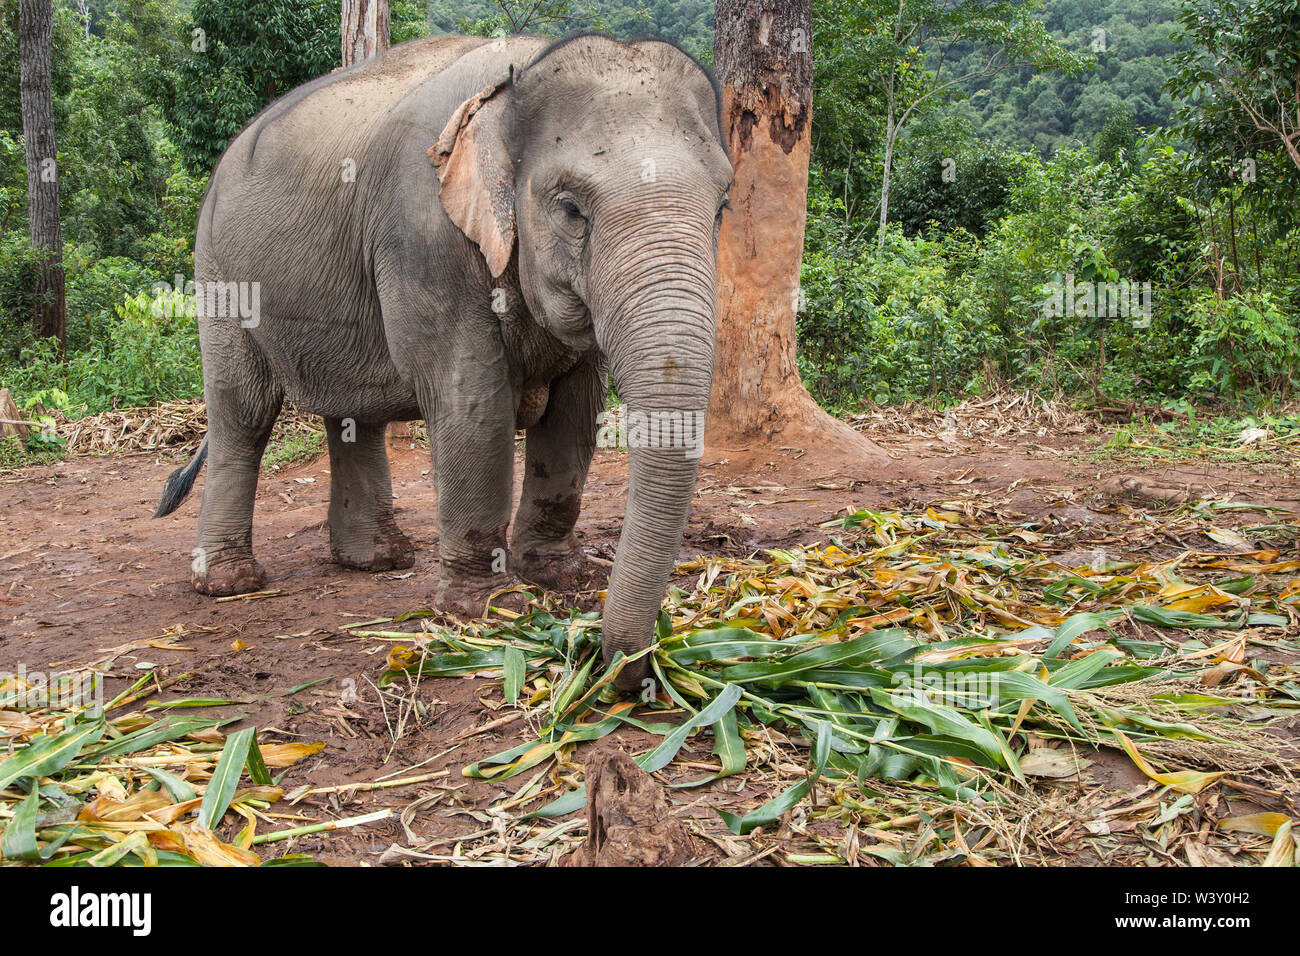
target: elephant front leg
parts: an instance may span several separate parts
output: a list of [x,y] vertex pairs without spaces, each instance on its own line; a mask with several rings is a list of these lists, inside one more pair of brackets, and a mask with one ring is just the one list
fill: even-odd
[[425,413],[429,426],[438,499],[441,576],[435,603],[438,607],[462,618],[482,617],[491,593],[518,583],[508,567],[506,541],[512,490],[514,411],[501,369],[484,370],[483,382],[461,375],[454,390],[437,396],[434,409]]
[[583,554],[573,533],[580,512],[582,495],[594,450],[598,427],[597,418],[604,405],[607,383],[603,369],[593,361],[585,361],[552,384],[547,408],[536,424],[527,430],[525,475],[521,500],[514,527],[511,555],[513,566],[522,578],[556,591],[572,592],[603,588],[609,571]]
[[414,561],[414,545],[398,528],[394,519],[389,465],[385,443],[385,424],[326,417],[331,483],[328,519],[331,557],[336,563],[361,570],[379,571],[412,567]]

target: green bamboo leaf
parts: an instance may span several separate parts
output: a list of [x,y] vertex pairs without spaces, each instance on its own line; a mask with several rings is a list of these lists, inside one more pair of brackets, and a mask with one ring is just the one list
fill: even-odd
[[1053,640],[1042,656],[1044,660],[1053,660],[1069,645],[1077,638],[1088,631],[1106,628],[1109,621],[1122,612],[1116,610],[1101,612],[1085,612],[1073,615],[1065,620],[1059,627]]
[[1071,689],[1080,687],[1108,664],[1121,656],[1118,652],[1108,649],[1102,649],[1078,660],[1073,661],[1058,669],[1049,676],[1049,683],[1056,687]]
[[563,732],[557,739],[552,741],[534,740],[521,744],[472,764],[463,771],[466,776],[478,778],[506,779],[532,767],[547,759],[562,747],[570,743],[590,741],[604,737],[623,723],[622,716],[612,716],[594,723],[577,725]]
[[163,786],[174,801],[179,804],[195,799],[197,795],[192,787],[187,782],[172,774],[159,768],[144,766],[141,769],[148,773]]
[[145,710],[155,710],[189,708],[200,708],[246,704],[252,702],[247,699],[233,699],[202,697],[192,697],[151,703],[146,706]]
[[576,789],[554,800],[537,810],[524,815],[521,819],[542,818],[548,819],[567,815],[585,807],[587,796],[586,786],[581,786]]
[[830,753],[831,728],[828,722],[822,721],[819,727],[813,750],[813,767],[805,780],[789,788],[781,794],[742,817],[714,808],[733,834],[746,835],[755,828],[773,823],[800,803],[808,794],[825,769]]
[[106,731],[106,722],[101,716],[91,722],[74,726],[70,729],[54,737],[38,737],[34,742],[0,764],[0,791],[22,778],[48,776],[62,769],[74,760],[86,746],[99,740]]
[[653,773],[672,761],[689,735],[700,727],[717,722],[726,714],[730,712],[741,695],[741,687],[729,683],[707,707],[680,725],[653,750],[637,761],[643,770]]
[[518,647],[510,646],[505,649],[504,656],[504,693],[507,704],[516,705],[518,701],[520,690],[523,685],[526,671],[526,664],[523,652]]
[[974,723],[953,708],[932,702],[922,694],[903,692],[893,694],[877,688],[870,688],[869,693],[876,704],[898,714],[906,719],[920,723],[940,735],[954,737],[972,744],[1003,765],[1004,744],[997,737],[986,729]]
[[[708,706],[672,730],[660,745],[636,761],[645,772],[654,772],[671,762],[691,732],[709,723],[717,724],[731,716],[734,725],[734,706],[741,693],[741,688],[728,684]],[[565,815],[582,808],[586,801],[586,790],[585,785],[560,797],[539,809],[526,815],[525,819],[536,817],[551,818]],[[743,743],[741,748],[740,769],[744,766]]]
[[1086,734],[1068,696],[1059,686],[1053,686],[1028,673],[1017,671],[1004,671],[988,674],[985,679],[989,681],[996,697],[1017,700],[1036,700],[1044,702],[1064,718],[1075,729],[1082,735]]
[[0,857],[10,860],[30,861],[39,859],[39,852],[36,829],[37,812],[39,800],[39,789],[34,786],[28,796],[18,804],[9,822],[0,834]]
[[140,752],[162,743],[168,742],[218,726],[222,721],[209,717],[187,717],[162,721],[91,748],[81,756],[80,763],[90,763],[129,753]]
[[913,648],[914,642],[903,629],[888,629],[871,633],[848,641],[823,644],[805,649],[783,660],[743,663],[723,669],[719,675],[723,680],[734,683],[743,683],[757,681],[780,681],[824,666],[854,662],[877,661],[894,657]]
[[682,642],[669,653],[670,660],[679,665],[766,656],[788,652],[788,648],[784,643],[746,628],[731,626],[690,631],[679,635]]
[[747,757],[744,741],[738,729],[736,711],[732,709],[713,725],[715,736],[713,754],[720,758],[721,769],[715,780],[741,772],[745,768]]
[[588,655],[587,660],[575,671],[571,674],[553,701],[552,712],[557,720],[568,715],[568,711],[571,704],[582,695],[586,687],[588,677],[599,655],[593,654]]
[[789,788],[781,794],[742,817],[716,808],[715,812],[719,815],[732,833],[739,835],[746,835],[756,828],[774,823],[782,816],[800,803],[807,795],[810,789],[809,781],[804,780]]
[[247,760],[247,768],[250,779],[255,786],[273,786],[271,775],[262,755],[254,734],[249,744]]
[[[956,758],[969,761],[991,769],[998,769],[998,763],[980,749],[966,742],[955,738],[931,734],[918,734],[913,736],[899,739],[896,742],[905,746],[909,750],[940,758]],[[894,752],[897,757],[907,757],[911,755]]]
[[211,830],[225,813],[236,791],[248,759],[249,748],[254,739],[255,729],[248,728],[231,734],[226,741],[201,803],[197,820],[199,826]]
[[1240,626],[1237,622],[1227,621],[1211,615],[1175,610],[1152,605],[1135,605],[1128,609],[1135,620],[1158,626],[1189,629],[1210,628],[1236,628]]
[[[438,677],[450,677],[498,670],[503,666],[504,650],[500,648],[461,652],[434,653],[426,656],[418,668],[418,673],[423,676]],[[387,670],[380,678],[380,686],[386,686],[394,681],[416,672],[416,668],[409,669]]]

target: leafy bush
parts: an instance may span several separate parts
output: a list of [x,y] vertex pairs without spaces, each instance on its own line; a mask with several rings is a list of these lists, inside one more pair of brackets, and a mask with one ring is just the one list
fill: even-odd
[[1300,387],[1300,331],[1293,318],[1281,310],[1274,296],[1267,293],[1259,296],[1239,295],[1220,297],[1207,289],[1191,302],[1190,322],[1198,331],[1194,344],[1192,387],[1215,394],[1238,398],[1245,392],[1264,395],[1285,395]]
[[933,222],[942,233],[958,228],[981,238],[1001,218],[1012,186],[1026,160],[1018,155],[992,145],[969,142],[949,147],[946,152],[931,152],[903,164],[896,171],[890,199],[890,217],[909,235],[927,230]]
[[975,292],[966,274],[979,242],[960,229],[937,240],[907,236],[892,230],[881,248],[872,240],[854,239],[843,226],[843,203],[819,188],[811,200],[810,245],[805,254],[802,276],[803,311],[799,314],[800,363],[806,386],[825,404],[844,409],[858,407],[863,401],[894,402],[960,393],[980,377],[984,357],[993,350],[992,332],[971,302]]
[[4,383],[23,399],[42,390],[60,389],[66,392],[71,407],[91,414],[118,407],[131,407],[202,394],[202,380],[197,331],[192,305],[182,295],[173,292],[156,295],[138,294],[123,301],[115,308],[115,317],[88,349],[69,353],[66,360],[60,361],[54,339],[38,340],[22,350],[17,367],[2,372]]

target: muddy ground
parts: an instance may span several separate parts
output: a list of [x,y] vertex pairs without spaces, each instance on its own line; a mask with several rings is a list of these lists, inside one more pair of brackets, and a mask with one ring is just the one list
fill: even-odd
[[[534,736],[523,719],[474,736],[472,730],[511,714],[493,712],[493,682],[480,679],[427,679],[418,691],[425,713],[397,713],[375,687],[390,645],[350,635],[339,627],[427,606],[438,580],[436,503],[427,451],[402,442],[390,447],[398,523],[420,548],[412,571],[375,574],[345,570],[327,562],[328,461],[324,457],[264,477],[259,487],[253,543],[277,596],[216,602],[191,591],[189,568],[201,488],[168,519],[148,518],[176,458],[145,453],[74,459],[0,476],[0,671],[57,669],[109,660],[109,697],[139,678],[147,663],[167,686],[166,695],[235,698],[251,702],[215,711],[264,729],[272,740],[323,741],[325,749],[292,769],[284,785],[339,788],[307,797],[295,809],[313,819],[350,816],[443,794],[407,816],[409,834],[398,820],[276,844],[278,852],[307,852],[326,862],[376,864],[389,847],[419,839],[430,856],[447,853],[491,824],[481,810],[521,783],[466,780],[460,768]],[[942,501],[970,501],[1027,519],[1104,526],[1121,498],[1145,507],[1124,490],[1147,484],[1193,498],[1223,496],[1300,511],[1300,473],[1284,465],[1240,465],[1195,461],[1146,463],[1098,454],[1098,434],[1022,434],[991,442],[983,436],[876,432],[871,435],[888,454],[869,465],[826,466],[800,449],[707,454],[680,557],[738,553],[827,539],[819,524],[851,508],[915,508]],[[626,456],[617,452],[599,452],[593,466],[577,534],[585,547],[612,559],[627,485]],[[729,780],[672,799],[683,818],[709,817],[712,807],[751,807],[768,795],[751,784]],[[1147,783],[1125,760],[1101,760],[1093,768],[1108,787],[1138,789]],[[628,727],[611,738],[635,755],[657,739]],[[418,784],[353,791],[345,786],[405,777],[425,776]],[[721,842],[705,847],[715,860],[750,852],[749,847]],[[315,680],[324,682],[290,696],[289,689]],[[389,852],[383,863],[418,860]],[[707,741],[693,751],[707,761]]]

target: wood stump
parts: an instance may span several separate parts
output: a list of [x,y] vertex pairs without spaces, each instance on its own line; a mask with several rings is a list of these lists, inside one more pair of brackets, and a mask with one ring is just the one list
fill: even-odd
[[613,747],[595,748],[586,765],[588,835],[586,844],[564,862],[572,866],[681,866],[694,855],[695,848],[684,826],[672,815],[663,788],[627,754]]
[[29,435],[30,425],[25,421],[21,412],[12,398],[8,389],[0,389],[0,436],[15,435],[24,440]]

